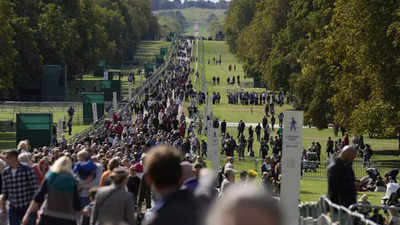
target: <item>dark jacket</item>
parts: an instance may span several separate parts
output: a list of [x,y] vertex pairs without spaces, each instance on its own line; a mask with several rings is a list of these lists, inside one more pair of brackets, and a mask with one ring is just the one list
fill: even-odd
[[328,167],[328,196],[330,200],[334,203],[347,207],[351,205],[356,203],[356,199],[357,193],[355,186],[355,177],[354,172],[352,168],[352,163],[346,163],[342,160],[338,158],[334,158],[331,163]]
[[157,208],[156,210],[150,217],[145,219],[143,225],[197,225],[201,224],[200,217],[201,219],[201,212],[200,208],[199,203],[195,198],[193,193],[187,190],[179,190],[162,200],[162,203],[157,207],[157,202],[155,208]]

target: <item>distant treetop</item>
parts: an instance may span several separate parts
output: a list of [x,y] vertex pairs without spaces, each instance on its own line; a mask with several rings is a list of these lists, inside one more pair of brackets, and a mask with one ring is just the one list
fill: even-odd
[[215,9],[227,9],[229,6],[229,2],[225,0],[220,0],[216,2],[208,0],[200,0],[196,1],[192,0],[172,0],[174,1],[166,0],[153,0],[152,3],[152,10],[162,10],[175,9],[194,8]]

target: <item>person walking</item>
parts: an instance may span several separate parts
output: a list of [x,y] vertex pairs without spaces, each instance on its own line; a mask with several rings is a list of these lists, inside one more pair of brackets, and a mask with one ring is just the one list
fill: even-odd
[[326,146],[326,151],[329,159],[330,155],[331,154],[335,153],[334,152],[334,148],[333,150],[334,146],[334,143],[332,139],[330,138],[332,137],[328,137],[328,140]]
[[227,189],[230,185],[234,184],[235,180],[235,173],[236,171],[232,168],[226,168],[224,171],[224,180],[222,181],[221,188],[220,192],[221,196],[225,193]]
[[258,124],[255,128],[256,135],[257,137],[257,141],[260,142],[261,131],[261,127],[259,122]]
[[133,200],[133,195],[125,190],[128,180],[128,173],[123,169],[114,169],[111,175],[112,185],[107,186],[99,188],[96,195],[95,202],[92,212],[90,223],[92,225],[115,224],[119,224],[136,225],[136,220],[134,214],[135,207]]
[[42,206],[40,219],[38,225],[49,225],[53,224],[62,225],[76,225],[77,215],[76,213],[82,210],[78,190],[78,181],[73,176],[72,169],[72,162],[67,156],[63,156],[56,161],[53,165],[43,181],[39,190],[36,194],[27,211],[24,216],[21,224],[24,225],[28,224],[30,215],[38,210],[41,204]]
[[72,133],[72,119],[71,117],[68,121],[67,125],[68,127],[68,133],[71,137]]
[[202,140],[201,149],[201,156],[202,158],[206,158],[208,157],[207,154],[207,144],[205,140]]
[[120,160],[117,158],[113,158],[108,162],[107,169],[102,175],[101,178],[99,185],[100,187],[109,185],[111,184],[111,180],[109,178],[111,174],[114,169],[119,167],[120,163]]
[[226,130],[227,124],[225,120],[223,120],[223,122],[221,124],[221,134],[225,134],[226,132]]
[[283,123],[284,115],[282,111],[278,116],[279,123],[279,127],[283,127]]
[[170,146],[163,145],[152,148],[146,156],[144,166],[146,176],[146,180],[157,194],[153,213],[143,221],[143,225],[166,225],[170,224],[179,225],[185,225],[189,223],[193,225],[199,225],[201,220],[201,208],[193,193],[189,190],[185,189],[180,189],[182,176],[181,155],[179,151],[175,148]]
[[355,183],[355,177],[354,172],[352,167],[352,163],[355,158],[357,154],[357,149],[353,146],[346,145],[342,150],[337,158],[333,159],[327,170],[328,176],[328,198],[334,203],[348,207],[356,202],[357,193]]
[[[35,173],[31,167],[22,164],[18,162],[18,150],[12,150],[8,152],[7,151],[5,160],[9,166],[4,170],[2,177],[2,203],[1,210],[4,215],[6,212],[6,202],[8,201],[9,205],[9,209],[8,214],[9,225],[20,225],[25,214],[34,195],[38,188],[38,185]],[[34,225],[36,218],[36,214],[32,213],[27,218],[26,225]]]

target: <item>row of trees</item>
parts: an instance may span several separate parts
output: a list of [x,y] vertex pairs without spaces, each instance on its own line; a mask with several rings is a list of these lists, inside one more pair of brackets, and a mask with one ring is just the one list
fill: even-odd
[[132,60],[136,48],[140,40],[157,38],[159,30],[157,18],[152,15],[150,1],[146,0],[42,0],[0,0],[0,96],[17,96],[19,90],[39,80],[42,70],[42,65],[49,64],[56,64],[67,65],[67,69],[70,79],[75,74],[89,71],[95,68],[100,60],[105,60],[109,64],[120,64],[125,60]]
[[238,55],[248,75],[263,80],[270,89],[286,89],[296,96],[296,108],[305,111],[305,121],[309,124],[322,128],[332,125],[344,127],[356,133],[365,133],[373,135],[393,135],[399,132],[400,122],[400,1],[395,0],[232,0],[224,28],[230,50]]
[[182,3],[181,0],[172,0],[174,1],[166,0],[152,0],[152,9],[155,10],[163,10],[176,9],[193,8],[214,9],[227,9],[229,6],[229,2],[225,0],[220,0],[217,2],[201,0],[194,1],[192,0],[184,0]]
[[215,14],[211,14],[207,20],[208,25],[207,28],[208,33],[212,38],[216,38],[216,36],[219,32],[223,32],[223,28],[220,20]]
[[187,22],[183,14],[179,11],[163,11],[159,13],[158,12],[157,18],[158,16],[158,21],[160,25],[160,37],[166,37],[172,32],[183,33],[186,25],[187,25]]

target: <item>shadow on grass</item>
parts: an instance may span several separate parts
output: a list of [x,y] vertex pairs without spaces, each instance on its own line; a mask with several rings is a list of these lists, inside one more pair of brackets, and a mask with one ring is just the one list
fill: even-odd
[[379,151],[374,151],[374,154],[379,155],[394,155],[396,156],[400,155],[400,151],[398,150],[377,150]]
[[316,193],[304,190],[300,191],[300,194],[316,194]]

